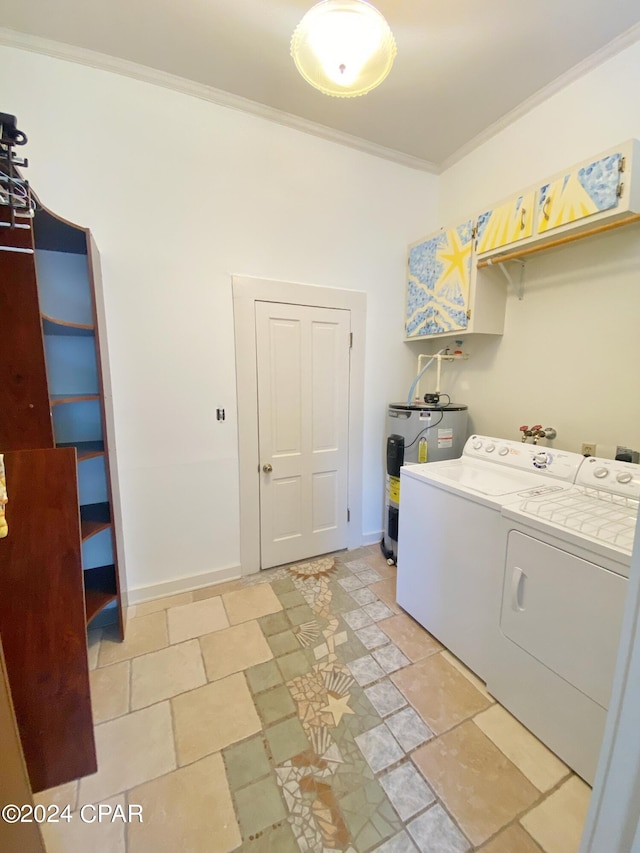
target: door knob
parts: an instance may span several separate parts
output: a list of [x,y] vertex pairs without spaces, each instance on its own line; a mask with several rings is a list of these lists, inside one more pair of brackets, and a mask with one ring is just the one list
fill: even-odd
[[267,473],[271,473],[273,469],[271,463],[267,463],[263,465],[263,472]]

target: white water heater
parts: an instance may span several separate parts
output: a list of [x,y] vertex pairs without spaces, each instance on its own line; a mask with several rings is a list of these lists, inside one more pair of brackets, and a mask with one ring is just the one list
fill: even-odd
[[395,562],[397,555],[398,522],[400,507],[400,468],[403,464],[426,463],[460,457],[468,434],[467,420],[468,416],[467,406],[451,403],[445,406],[428,403],[393,403],[388,406],[387,423],[385,497],[385,525],[384,536],[381,546],[386,558]]

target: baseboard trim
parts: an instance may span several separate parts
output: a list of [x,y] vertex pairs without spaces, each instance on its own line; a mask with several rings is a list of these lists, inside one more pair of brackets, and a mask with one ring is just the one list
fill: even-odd
[[363,545],[371,545],[378,544],[381,540],[384,534],[382,530],[378,531],[374,531],[367,533],[363,533],[362,538]]
[[215,570],[192,576],[183,577],[161,583],[144,586],[128,590],[128,604],[131,606],[171,595],[195,590],[231,580],[239,579],[242,575],[241,567],[237,565]]

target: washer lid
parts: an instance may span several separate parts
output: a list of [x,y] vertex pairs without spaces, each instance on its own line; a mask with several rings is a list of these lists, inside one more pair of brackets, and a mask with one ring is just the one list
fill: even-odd
[[486,498],[499,504],[518,498],[523,491],[544,485],[547,481],[537,474],[503,468],[495,464],[479,462],[463,458],[455,460],[404,466],[403,470],[410,476],[427,481],[436,487],[471,497]]

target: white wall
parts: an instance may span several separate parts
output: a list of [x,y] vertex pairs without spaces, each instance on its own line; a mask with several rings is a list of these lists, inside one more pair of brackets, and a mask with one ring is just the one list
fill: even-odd
[[[585,240],[564,249],[542,253],[527,260],[524,298],[520,303],[512,291],[508,297],[505,336],[482,341],[470,336],[464,343],[472,358],[461,367],[447,368],[448,392],[469,405],[475,431],[517,439],[519,425],[539,421],[558,429],[557,447],[579,451],[582,441],[596,442],[601,455],[613,455],[617,443],[640,449],[640,398],[637,392],[637,367],[640,363],[638,320],[640,316],[640,227],[632,226],[609,235]],[[640,43],[636,43],[523,116],[441,175],[439,223],[452,222],[628,138],[640,138]]]
[[[386,401],[403,397],[415,371],[415,351],[401,342],[404,301],[404,272],[407,241],[436,228],[437,178],[248,115],[129,78],[14,49],[0,48],[3,110],[18,115],[19,125],[28,135],[29,179],[42,201],[56,213],[92,229],[101,252],[106,298],[124,522],[124,537],[130,588],[136,589],[212,571],[233,569],[239,564],[238,466],[231,274],[239,274],[366,291],[368,297],[362,533],[380,532],[382,519],[384,414]],[[216,406],[225,406],[228,418],[222,426],[215,421]]]

